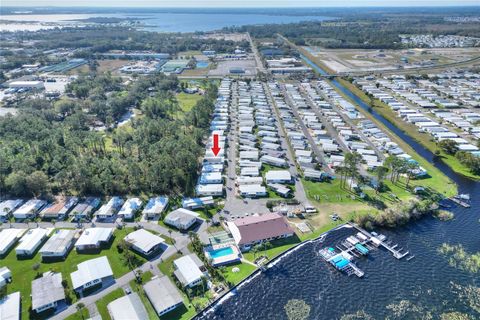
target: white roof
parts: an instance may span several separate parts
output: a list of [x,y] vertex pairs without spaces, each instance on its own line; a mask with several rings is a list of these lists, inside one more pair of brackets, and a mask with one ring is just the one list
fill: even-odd
[[141,320],[148,319],[148,315],[146,310],[140,298],[136,292],[130,294],[117,299],[110,303],[109,303],[107,307],[110,314],[112,320]]
[[20,318],[20,292],[15,292],[1,299],[0,300],[0,319],[5,320],[19,320]]
[[0,252],[3,252],[8,249],[7,246],[9,246],[12,242],[13,241],[21,236],[26,230],[27,229],[5,229],[1,231],[0,232]]
[[118,213],[118,215],[123,215],[128,216],[134,214],[134,212],[138,210],[142,204],[142,200],[138,198],[129,198],[128,201],[127,199]]
[[143,229],[138,230],[133,232],[129,234],[125,237],[125,240],[144,252],[148,252],[154,247],[164,242],[165,240],[159,236],[155,235],[150,232]]
[[35,228],[37,229],[31,229],[20,239],[20,243],[15,250],[18,252],[19,251],[30,251],[36,247],[40,241],[41,241],[47,236],[48,230],[40,228]]
[[108,240],[113,232],[114,232],[114,228],[88,228],[86,229],[85,229],[75,245],[76,247],[80,246],[91,245],[96,245],[100,242],[104,242]]
[[143,287],[145,292],[156,311],[159,313],[167,309],[183,302],[183,298],[177,288],[170,280],[167,276],[162,276],[162,277],[154,279],[147,283]]
[[6,200],[2,202],[0,202],[0,216],[11,213],[12,211],[22,203],[23,203],[23,200],[19,199],[15,199],[17,200]]
[[61,273],[55,273],[47,272],[40,278],[36,279],[32,281],[32,309],[34,310],[52,303],[65,299],[65,293],[64,289],[62,285],[62,277]]
[[287,170],[269,170],[265,175],[265,177],[267,181],[272,180],[291,180],[291,175],[289,171]]
[[63,253],[67,248],[71,246],[72,241],[74,237],[77,232],[76,230],[63,229],[61,230],[57,230],[53,235],[43,246],[40,250],[40,254],[53,252],[58,253]]
[[186,284],[189,284],[195,281],[196,281],[204,275],[190,255],[187,255],[173,261],[177,269],[176,271],[180,273],[185,281]]
[[168,197],[157,197],[153,198],[150,198],[142,212],[145,214],[154,214],[156,215],[161,213],[165,208],[168,204]]
[[36,213],[42,206],[46,204],[46,202],[42,200],[39,200],[33,199],[28,201],[20,207],[14,212],[14,215],[19,214],[23,215],[33,213],[31,212]]
[[77,268],[78,270],[72,273],[71,272],[71,277],[74,290],[75,289],[79,288],[91,281],[108,277],[113,275],[113,273],[109,263],[107,257],[103,256],[98,258],[92,259],[78,264]]

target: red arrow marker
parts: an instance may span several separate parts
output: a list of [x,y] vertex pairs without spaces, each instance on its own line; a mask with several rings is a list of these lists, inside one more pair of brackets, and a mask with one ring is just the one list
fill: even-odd
[[219,146],[219,138],[218,134],[213,134],[213,147],[211,149],[214,155],[217,156],[221,149]]

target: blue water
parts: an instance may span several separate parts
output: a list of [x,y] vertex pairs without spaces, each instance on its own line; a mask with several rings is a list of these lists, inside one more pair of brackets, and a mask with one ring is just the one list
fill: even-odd
[[[468,253],[480,251],[480,183],[468,179],[456,174],[447,166],[405,133],[391,124],[338,82],[333,80],[333,85],[353,99],[358,105],[366,110],[414,148],[420,154],[451,178],[458,186],[460,192],[472,195],[472,208],[468,209],[460,207],[451,210],[456,215],[452,221],[444,222],[428,217],[410,223],[403,227],[392,230],[377,230],[415,256],[411,261],[397,260],[388,252],[382,249],[370,251],[368,255],[357,260],[357,266],[365,272],[365,277],[361,279],[353,276],[349,277],[330,266],[319,257],[318,251],[324,247],[334,247],[354,232],[350,229],[345,228],[329,232],[323,242],[319,241],[308,243],[284,257],[273,267],[240,287],[233,296],[216,307],[215,311],[202,315],[200,319],[213,319],[217,320],[242,319],[247,320],[266,319],[287,320],[284,305],[291,299],[302,299],[311,307],[309,319],[340,319],[345,315],[363,311],[376,319],[428,319],[439,319],[442,313],[456,311],[468,314],[473,319],[480,319],[480,312],[472,307],[453,290],[455,285],[480,287],[480,276],[461,270],[450,265],[445,257],[437,251],[444,242],[452,245],[461,244]],[[406,300],[410,305],[407,312],[394,315],[394,310],[406,305]],[[313,67],[322,74],[326,73],[310,62]]]
[[233,254],[233,249],[230,247],[224,247],[226,248],[222,248],[210,251],[207,253],[214,259],[215,259],[229,255]]
[[203,68],[207,68],[209,64],[209,62],[203,61],[197,61],[196,66],[196,68],[203,69]]

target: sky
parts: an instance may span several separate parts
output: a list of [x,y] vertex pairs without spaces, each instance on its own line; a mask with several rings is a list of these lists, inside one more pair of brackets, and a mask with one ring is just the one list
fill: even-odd
[[480,6],[480,0],[334,0],[251,0],[229,0],[225,1],[213,0],[127,0],[71,0],[67,1],[63,0],[0,0],[1,6],[61,6],[65,7],[70,6],[103,7],[204,7],[302,7],[339,7],[380,6],[382,7],[389,6]]

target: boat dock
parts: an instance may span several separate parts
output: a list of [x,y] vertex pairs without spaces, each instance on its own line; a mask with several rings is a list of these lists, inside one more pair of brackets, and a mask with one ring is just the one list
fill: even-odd
[[403,252],[403,248],[398,249],[398,244],[393,244],[392,242],[388,242],[386,241],[386,237],[382,235],[374,235],[372,234],[355,224],[348,222],[348,224],[356,229],[361,233],[368,237],[374,246],[379,247],[383,247],[393,254],[394,258],[401,259],[409,254],[409,252],[407,251]]
[[453,197],[449,198],[451,201],[465,208],[469,208],[471,207],[470,203],[469,203],[466,201],[456,197]]

